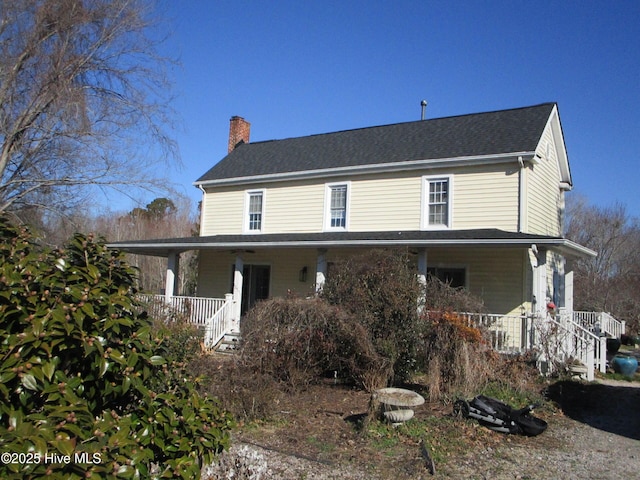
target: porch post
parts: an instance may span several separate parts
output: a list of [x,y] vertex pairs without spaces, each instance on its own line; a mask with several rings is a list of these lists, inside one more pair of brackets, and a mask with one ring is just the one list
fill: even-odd
[[322,290],[326,277],[326,267],[327,269],[326,255],[327,249],[318,249],[318,252],[316,268],[316,279],[315,286],[316,294],[319,294]]
[[242,299],[243,283],[243,260],[241,255],[237,255],[235,260],[234,271],[233,294],[233,299],[234,303],[232,311],[232,321],[239,322],[241,314]]
[[533,299],[535,303],[534,309],[534,313],[544,317],[546,316],[547,277],[547,253],[546,249],[541,249],[538,251],[534,244],[533,249],[536,257],[537,263],[534,269],[533,284]]
[[174,293],[177,289],[178,283],[179,261],[179,253],[171,250],[167,258],[167,267],[165,287],[165,300],[169,302]]
[[425,293],[427,274],[427,248],[420,248],[418,251],[417,267],[418,273],[418,280],[421,286],[421,291],[420,296],[418,300],[418,309],[420,313],[424,307],[426,300],[426,291]]
[[573,319],[573,313],[574,309],[573,304],[573,287],[574,273],[572,269],[571,271],[565,272],[564,279],[564,304],[567,311],[570,312],[571,317],[569,318]]

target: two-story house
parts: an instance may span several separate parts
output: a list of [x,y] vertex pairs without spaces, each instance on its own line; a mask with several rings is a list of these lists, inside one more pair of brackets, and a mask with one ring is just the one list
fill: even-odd
[[[320,290],[334,260],[375,247],[402,247],[414,255],[418,276],[435,275],[480,296],[491,313],[504,316],[546,313],[548,302],[572,312],[572,275],[566,259],[596,253],[563,237],[564,197],[573,185],[557,104],[547,103],[528,107],[355,129],[281,140],[250,142],[250,124],[240,117],[231,117],[228,154],[194,182],[203,193],[200,237],[127,242],[110,245],[131,252],[168,257],[167,296],[172,296],[177,260],[182,251],[199,249],[198,297],[219,297],[232,294],[236,319],[259,299],[286,295],[290,290],[306,296]],[[513,343],[521,342],[524,332],[516,329],[509,334]]]

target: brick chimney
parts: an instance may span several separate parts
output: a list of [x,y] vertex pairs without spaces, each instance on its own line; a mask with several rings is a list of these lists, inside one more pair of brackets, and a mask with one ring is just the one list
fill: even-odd
[[228,153],[234,150],[241,142],[245,143],[249,143],[250,133],[250,123],[244,120],[244,118],[237,116],[233,116],[230,120],[230,125],[228,145]]

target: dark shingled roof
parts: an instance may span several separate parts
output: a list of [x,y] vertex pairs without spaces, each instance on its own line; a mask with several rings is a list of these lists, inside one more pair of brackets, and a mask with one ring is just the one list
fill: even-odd
[[110,248],[119,249],[126,252],[147,255],[167,256],[172,250],[178,252],[196,249],[231,250],[236,249],[280,248],[325,248],[331,246],[352,247],[375,246],[383,247],[408,246],[454,247],[459,246],[495,246],[528,247],[534,243],[538,245],[564,249],[565,254],[581,255],[588,254],[589,250],[561,237],[512,232],[495,229],[474,229],[470,230],[346,232],[291,233],[246,235],[242,234],[227,234],[211,236],[113,242],[107,245]]
[[555,103],[546,103],[539,105],[521,108],[371,127],[302,137],[242,144],[197,180],[196,184],[232,178],[288,173],[346,167],[354,167],[387,163],[530,152],[535,150]]

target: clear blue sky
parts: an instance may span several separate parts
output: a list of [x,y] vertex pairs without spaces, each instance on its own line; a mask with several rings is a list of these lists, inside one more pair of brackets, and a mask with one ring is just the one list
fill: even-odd
[[174,106],[181,118],[182,130],[176,134],[185,168],[172,176],[196,202],[201,194],[190,184],[226,155],[229,118],[236,114],[251,122],[251,141],[277,139],[420,119],[420,100],[428,100],[427,117],[432,118],[531,105],[551,101],[558,102],[575,189],[592,203],[605,206],[623,202],[632,216],[640,216],[638,156],[640,152],[640,2],[636,1],[368,1],[254,1],[160,0],[160,7],[165,13],[174,32],[165,45],[165,52],[180,58],[181,66],[173,71],[177,97]]

